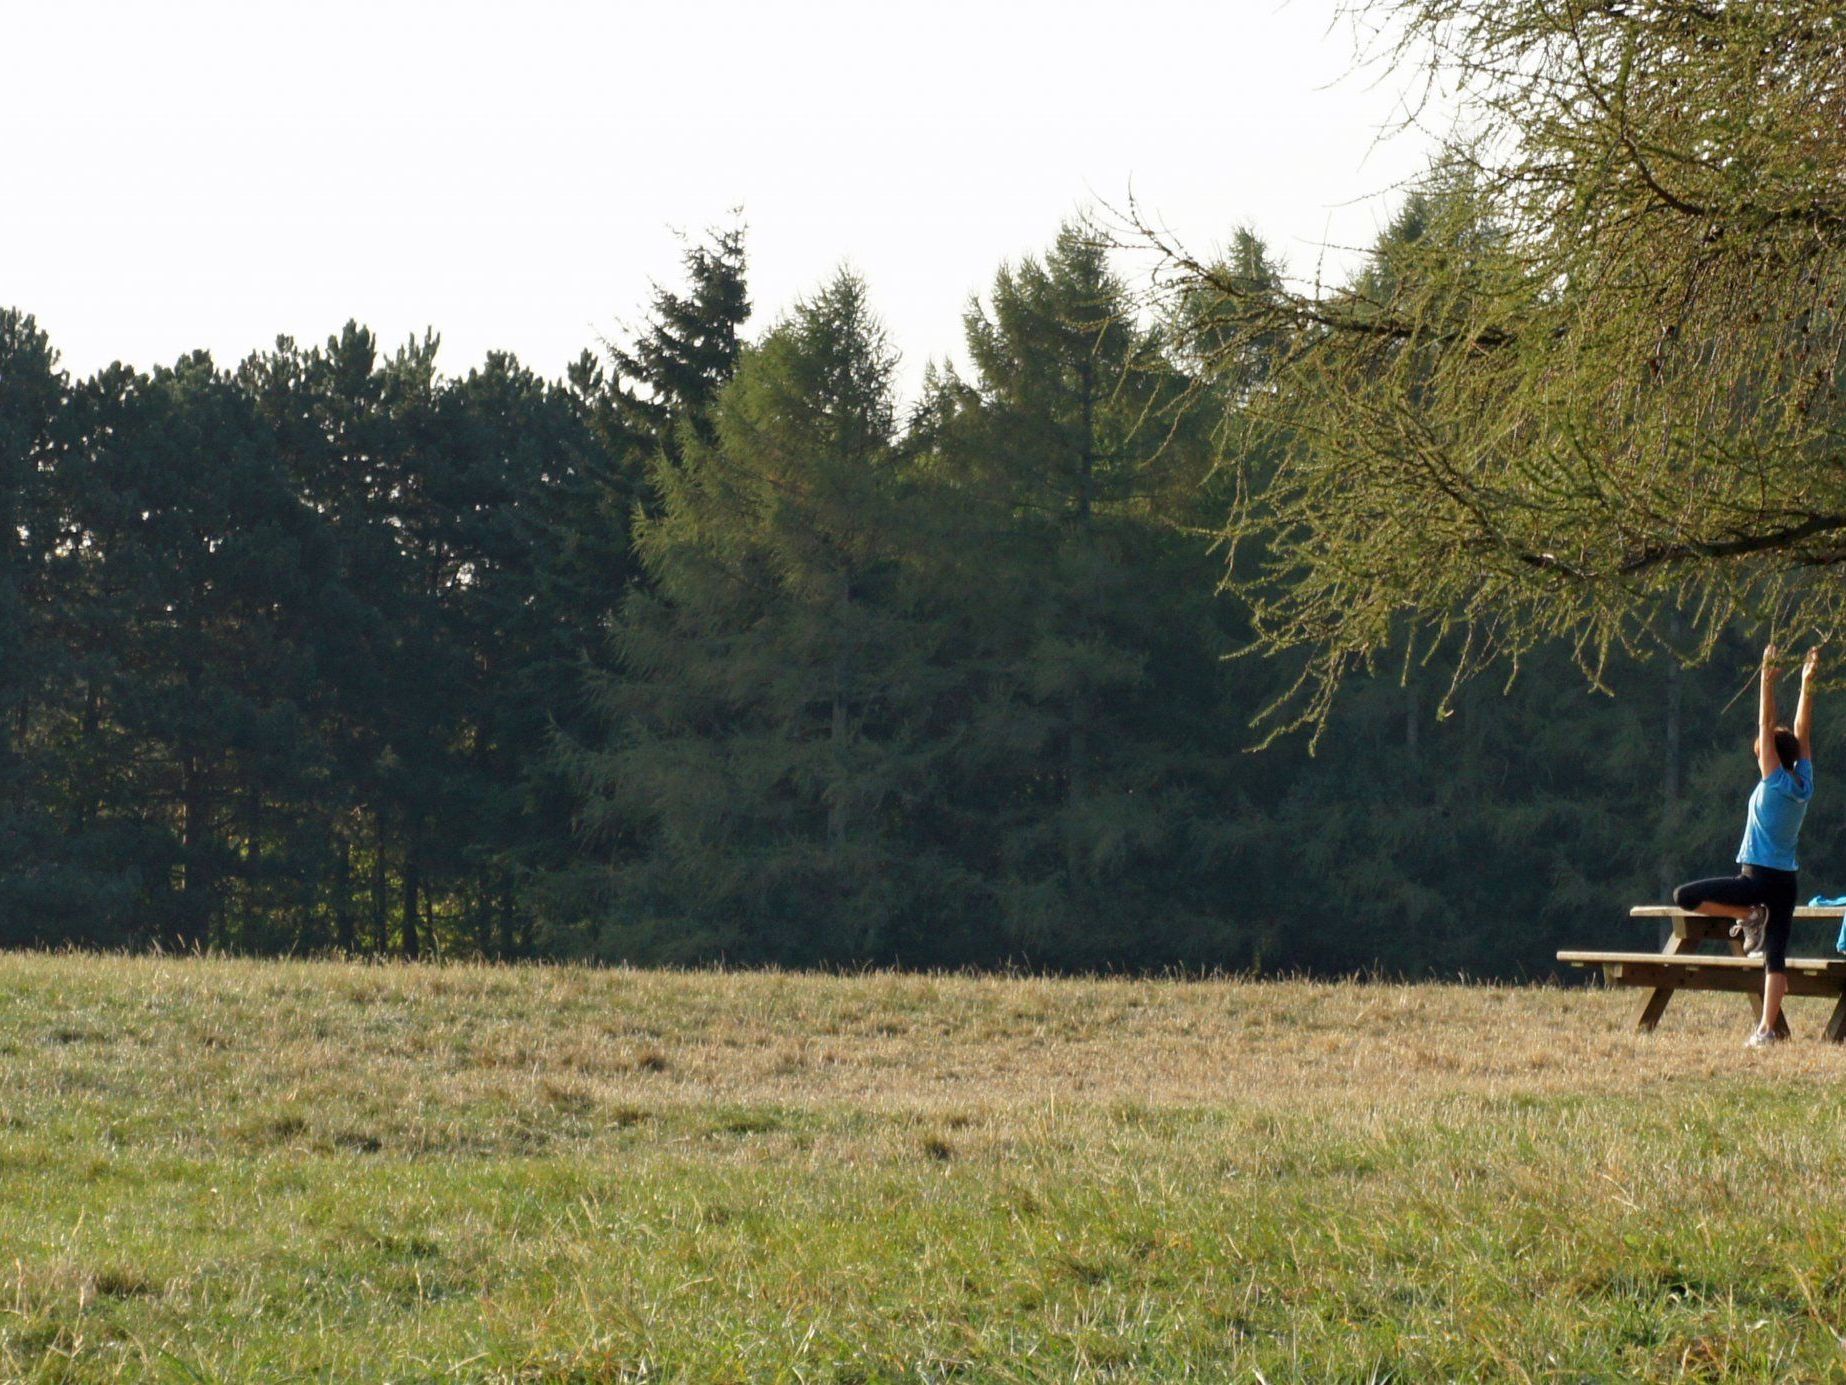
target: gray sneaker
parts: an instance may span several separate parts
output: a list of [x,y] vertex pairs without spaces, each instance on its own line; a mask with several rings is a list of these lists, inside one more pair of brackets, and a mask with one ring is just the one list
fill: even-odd
[[1764,946],[1764,938],[1769,912],[1766,905],[1759,904],[1752,906],[1748,917],[1732,925],[1729,936],[1742,939],[1745,956],[1761,956]]
[[1746,1048],[1765,1048],[1786,1041],[1787,1036],[1777,1031],[1764,1029],[1759,1026],[1746,1041]]

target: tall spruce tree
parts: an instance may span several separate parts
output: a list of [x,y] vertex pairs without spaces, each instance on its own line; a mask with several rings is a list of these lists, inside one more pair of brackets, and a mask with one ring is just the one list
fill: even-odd
[[681,259],[687,283],[683,292],[655,286],[646,327],[627,343],[608,343],[611,372],[603,421],[610,445],[619,451],[659,452],[674,462],[681,457],[684,432],[708,446],[716,439],[711,409],[736,367],[742,344],[741,331],[749,316],[744,227],[740,224],[709,232],[703,241],[687,243]]
[[[743,227],[736,225],[686,246],[682,260],[687,282],[678,290],[655,287],[646,324],[627,342],[605,342],[606,362],[586,351],[569,369],[570,400],[598,446],[558,535],[565,545],[549,580],[587,594],[568,621],[578,665],[549,711],[556,742],[528,782],[528,794],[550,814],[578,815],[577,748],[606,730],[596,709],[603,690],[621,676],[620,649],[606,633],[632,590],[653,580],[632,543],[631,527],[641,513],[659,513],[661,480],[682,461],[685,441],[711,446],[715,401],[736,371],[749,312]],[[534,841],[518,872],[523,906],[549,936],[603,908],[606,863],[555,833],[548,848]]]
[[585,828],[612,858],[606,909],[588,944],[607,955],[795,961],[902,956],[937,923],[928,898],[940,890],[944,871],[904,823],[933,787],[929,719],[941,676],[933,663],[942,641],[908,572],[894,432],[893,357],[857,278],[843,272],[750,350],[717,402],[709,446],[688,430],[680,463],[662,457],[656,473],[662,508],[637,531],[652,588],[630,594],[617,627],[622,673],[606,681],[597,699],[613,733],[605,746],[579,749],[572,763],[586,792]]

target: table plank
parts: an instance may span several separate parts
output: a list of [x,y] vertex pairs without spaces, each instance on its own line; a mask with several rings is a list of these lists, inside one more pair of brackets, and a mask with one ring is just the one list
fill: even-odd
[[[1656,963],[1676,968],[1714,969],[1761,972],[1763,965],[1762,959],[1715,953],[1692,953],[1670,954],[1661,952],[1562,950],[1557,953],[1558,960],[1578,964],[1613,962]],[[1800,970],[1809,974],[1839,976],[1846,983],[1846,958],[1792,957],[1786,960],[1790,972]]]
[[[1694,913],[1671,905],[1637,905],[1629,910],[1630,917],[1638,918],[1713,917]],[[1825,919],[1837,921],[1846,916],[1846,907],[1832,906],[1827,907],[1797,906],[1792,915],[1797,919]]]

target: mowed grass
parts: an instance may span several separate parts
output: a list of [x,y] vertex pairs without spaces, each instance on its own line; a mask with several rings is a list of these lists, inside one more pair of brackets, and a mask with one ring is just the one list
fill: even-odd
[[1746,1053],[1746,1005],[1738,996],[1681,996],[1654,1037],[1629,1033],[1635,993],[1541,987],[648,972],[13,954],[0,963],[0,1378],[46,1380],[1070,1381],[1074,1380],[1827,1379],[1846,1373],[1846,1053],[1815,1040],[1825,1005],[1792,1002],[1799,1042]]

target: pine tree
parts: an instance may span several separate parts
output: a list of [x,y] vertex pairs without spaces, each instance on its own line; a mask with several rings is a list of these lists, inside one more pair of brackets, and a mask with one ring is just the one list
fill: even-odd
[[546,768],[552,728],[582,725],[578,677],[604,615],[634,578],[626,512],[609,512],[607,477],[613,463],[586,424],[577,395],[541,380],[508,355],[490,352],[484,367],[443,389],[440,407],[446,441],[438,513],[445,517],[443,544],[454,555],[455,577],[441,595],[448,638],[465,652],[456,773],[464,813],[445,830],[458,849],[451,867],[460,887],[462,936],[484,953],[512,954],[527,932],[520,894],[532,872],[568,862],[570,803]]
[[1158,897],[1157,880],[1187,879],[1196,900],[1214,821],[1207,810],[1220,633],[1197,581],[1204,545],[1178,528],[1206,471],[1208,420],[1180,408],[1190,390],[1157,331],[1138,324],[1102,247],[1075,225],[1064,227],[1047,257],[1001,269],[988,299],[966,315],[972,382],[940,375],[932,407],[933,475],[959,495],[968,512],[962,590],[987,676],[969,739],[956,751],[963,785],[983,803],[961,844],[964,859],[991,885],[1002,921],[997,947],[1067,964],[1160,950],[1160,938],[1121,936],[1165,913],[1172,936],[1197,922]]
[[72,638],[89,556],[70,540],[63,500],[79,432],[71,385],[46,334],[29,315],[10,309],[0,312],[0,556],[0,943],[50,945],[68,941],[120,944],[131,940],[138,864],[121,835],[82,808],[94,790],[72,782],[73,701],[78,701],[96,652]]
[[297,859],[272,849],[288,834],[271,810],[303,799],[320,768],[303,715],[313,666],[297,637],[306,596],[321,583],[331,554],[318,517],[294,497],[268,431],[242,391],[201,352],[146,377],[116,366],[84,385],[75,398],[82,455],[61,473],[67,542],[78,557],[68,637],[76,657],[82,697],[68,754],[76,798],[70,808],[73,824],[110,823],[139,837],[133,856],[142,873],[138,916],[149,935],[179,946],[262,940],[263,921],[288,915],[311,887]]
[[333,571],[316,592],[304,636],[311,646],[317,671],[310,713],[329,764],[326,786],[309,805],[321,823],[317,836],[325,853],[324,888],[316,933],[344,950],[384,950],[390,946],[389,906],[401,857],[398,823],[386,783],[399,760],[388,739],[388,722],[402,683],[391,678],[399,629],[412,578],[398,532],[397,429],[386,408],[386,381],[374,334],[351,322],[321,346],[304,352],[288,339],[243,363],[239,381],[271,428],[295,493],[323,519],[333,546]]

